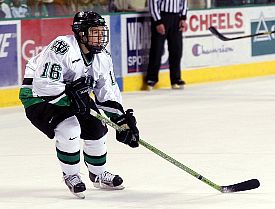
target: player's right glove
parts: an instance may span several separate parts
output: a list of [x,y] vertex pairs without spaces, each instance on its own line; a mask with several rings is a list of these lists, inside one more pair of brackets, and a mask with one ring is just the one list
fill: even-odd
[[85,77],[82,77],[70,83],[66,84],[65,88],[65,92],[68,96],[70,99],[72,103],[72,106],[76,114],[84,115],[88,115],[90,111],[90,103],[89,88]]
[[111,118],[112,121],[118,125],[124,127],[125,129],[126,130],[119,132],[120,131],[116,131],[116,138],[118,141],[128,145],[133,148],[138,147],[139,145],[139,131],[136,125],[137,123],[135,118],[133,114],[133,110],[131,109],[129,109],[125,112],[127,113],[116,118]]

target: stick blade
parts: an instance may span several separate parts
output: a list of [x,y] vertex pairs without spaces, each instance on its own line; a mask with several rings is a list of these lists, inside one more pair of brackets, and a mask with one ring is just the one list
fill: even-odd
[[244,191],[258,188],[260,185],[260,184],[259,180],[255,179],[252,179],[239,183],[227,186],[221,186],[221,192],[224,193],[230,193]]
[[210,32],[218,38],[223,41],[228,41],[229,39],[224,36],[220,33],[218,31],[215,27],[211,26],[208,28]]

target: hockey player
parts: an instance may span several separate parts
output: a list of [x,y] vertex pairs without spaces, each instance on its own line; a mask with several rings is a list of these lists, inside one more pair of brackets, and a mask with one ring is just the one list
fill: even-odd
[[[60,163],[65,183],[73,194],[81,198],[85,197],[82,192],[86,190],[86,186],[82,181],[80,177],[80,138],[84,140],[83,147],[84,160],[89,172],[89,177],[95,187],[103,189],[123,189],[123,180],[119,175],[115,175],[107,171],[105,167],[107,151],[106,142],[107,127],[94,117],[89,114],[90,108],[100,113],[98,109],[102,109],[111,120],[119,125],[127,128],[125,131],[116,133],[117,140],[126,144],[134,148],[139,146],[139,132],[136,126],[136,120],[133,114],[133,110],[124,111],[122,105],[120,92],[114,76],[112,60],[109,54],[105,48],[109,41],[109,32],[104,19],[98,14],[91,11],[86,12],[79,12],[74,16],[72,28],[74,35],[60,36],[54,40],[39,54],[29,60],[26,66],[25,75],[19,96],[24,106],[27,117],[33,125],[49,137],[56,140],[56,147],[57,157]],[[94,95],[94,101],[90,96],[91,90]]]

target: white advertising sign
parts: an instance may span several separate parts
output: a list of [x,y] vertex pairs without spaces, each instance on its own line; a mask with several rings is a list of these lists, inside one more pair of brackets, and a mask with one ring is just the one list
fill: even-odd
[[250,57],[249,50],[249,40],[243,40],[241,44],[237,41],[225,42],[218,39],[209,32],[208,27],[213,26],[226,35],[235,36],[244,35],[249,27],[248,22],[244,21],[246,20],[244,9],[228,9],[226,10],[212,10],[190,11],[187,19],[188,26],[187,30],[184,34],[184,44],[182,62],[183,69],[190,68],[194,68],[227,65],[245,62]]
[[[230,37],[234,37],[243,36],[256,33],[271,31],[275,30],[275,6],[268,6],[266,7],[250,7],[207,10],[194,10],[188,12],[187,28],[183,35],[183,54],[181,63],[182,69],[188,70],[200,68],[240,64],[263,61],[274,60],[275,56],[275,34],[263,36],[259,36],[254,38],[247,38],[231,41],[223,41],[212,35],[208,29],[212,25],[225,36]],[[150,41],[150,18],[148,14],[133,14],[129,15],[121,15],[122,49],[122,57],[128,57],[122,60],[123,71],[123,75],[141,73],[147,70],[149,57]],[[165,45],[162,58],[161,69],[169,69],[167,44]]]

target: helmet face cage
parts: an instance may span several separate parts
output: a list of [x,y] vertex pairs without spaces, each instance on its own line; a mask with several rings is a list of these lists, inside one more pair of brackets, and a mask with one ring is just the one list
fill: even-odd
[[75,16],[73,21],[72,30],[74,33],[77,40],[81,43],[85,45],[87,49],[93,53],[100,53],[106,47],[109,42],[109,30],[104,19],[98,14],[94,12],[90,11],[85,12],[81,11],[83,12],[78,12]]
[[88,30],[88,39],[87,43],[91,42],[93,43],[88,46],[90,46],[95,50],[100,52],[101,51],[106,47],[109,42],[109,30],[107,26],[100,26],[96,27],[90,27]]

